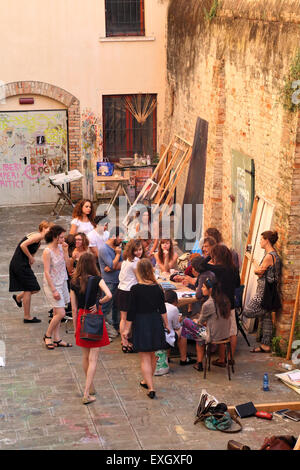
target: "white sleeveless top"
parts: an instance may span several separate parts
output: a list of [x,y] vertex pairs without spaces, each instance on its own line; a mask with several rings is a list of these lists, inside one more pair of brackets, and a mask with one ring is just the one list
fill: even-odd
[[[45,248],[46,251],[47,249],[50,253],[50,276],[52,280],[55,285],[61,285],[65,282],[64,281],[68,279],[68,276],[62,246],[58,244],[59,251],[59,255],[49,248]],[[44,275],[44,281],[46,281],[45,274]]]

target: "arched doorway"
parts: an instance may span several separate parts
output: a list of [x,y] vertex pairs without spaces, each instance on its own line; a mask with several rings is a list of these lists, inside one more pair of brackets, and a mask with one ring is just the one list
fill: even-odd
[[[14,82],[3,85],[1,90],[0,121],[0,192],[2,205],[12,205],[51,202],[55,200],[57,196],[55,190],[49,187],[48,177],[52,174],[63,172],[67,169],[81,169],[80,124],[80,104],[77,98],[63,89],[47,83],[34,81],[26,81],[22,82]],[[71,197],[75,200],[79,199],[82,194],[81,182],[71,183]],[[21,105],[18,99],[26,97],[31,99],[31,104]]]

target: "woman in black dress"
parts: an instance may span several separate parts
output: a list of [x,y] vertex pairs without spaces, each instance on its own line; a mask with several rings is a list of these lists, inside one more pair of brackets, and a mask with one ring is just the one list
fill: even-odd
[[124,334],[126,340],[132,327],[132,340],[134,349],[139,353],[140,357],[142,375],[144,380],[140,382],[141,386],[149,390],[148,395],[151,399],[155,397],[155,392],[153,386],[153,378],[156,367],[156,362],[155,351],[165,349],[167,349],[165,338],[165,329],[169,332],[169,328],[164,299],[164,294],[162,289],[158,284],[154,275],[152,264],[149,259],[143,258],[137,264],[136,273],[138,284],[131,286],[130,302]]
[[38,323],[42,321],[35,317],[31,317],[30,312],[31,296],[39,291],[40,287],[34,273],[31,268],[31,267],[35,260],[34,256],[40,246],[41,242],[45,237],[46,233],[49,231],[50,225],[48,221],[42,221],[39,226],[39,232],[34,232],[27,235],[20,241],[11,260],[9,267],[9,292],[21,292],[18,294],[13,296],[13,298],[19,308],[23,306],[24,312],[24,323]]

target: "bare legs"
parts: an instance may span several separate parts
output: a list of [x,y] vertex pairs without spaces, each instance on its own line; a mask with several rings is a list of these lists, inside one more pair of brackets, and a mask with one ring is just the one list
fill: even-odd
[[126,324],[127,316],[127,312],[125,311],[120,311],[120,323],[119,327],[120,333],[122,340],[122,345],[123,347],[127,347],[128,346],[128,342],[127,338],[124,337],[124,333]]
[[31,291],[24,291],[26,292],[22,292],[16,295],[16,300],[19,302],[23,302],[24,315],[24,319],[28,320],[32,320],[32,318],[30,314],[31,301],[31,297],[32,295],[37,293],[39,291],[35,291],[29,292]]
[[[53,308],[53,317],[49,325],[47,330],[46,335],[49,338],[45,338],[46,345],[47,344],[51,344],[52,342],[52,337],[55,342],[59,342],[60,340],[60,334],[59,329],[60,331],[61,320],[64,318],[65,314],[65,309],[61,307],[59,308]],[[61,346],[65,346],[67,344],[63,342],[60,343]]]
[[156,367],[156,359],[155,352],[139,352],[141,368],[141,370],[143,378],[143,383],[147,383],[149,391],[154,391],[153,384],[153,378]]
[[90,401],[95,401],[95,398],[90,397],[90,393],[94,390],[93,382],[96,371],[97,363],[99,355],[100,348],[86,348],[82,347],[83,355],[83,360],[82,362],[84,371],[86,376],[86,380],[83,399],[86,399]]

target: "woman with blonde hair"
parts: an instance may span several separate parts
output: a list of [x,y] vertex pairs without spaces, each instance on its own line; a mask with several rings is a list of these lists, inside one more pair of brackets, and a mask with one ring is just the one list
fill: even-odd
[[33,232],[25,236],[19,243],[11,260],[9,267],[9,292],[21,292],[18,294],[13,296],[13,298],[19,308],[23,306],[24,312],[24,323],[39,323],[42,321],[35,317],[32,318],[30,314],[31,296],[39,291],[40,287],[33,271],[31,267],[35,260],[34,256],[40,247],[41,243],[49,229],[51,224],[47,221],[42,221],[39,225],[38,232]]
[[165,337],[165,330],[170,333],[164,298],[164,294],[162,289],[157,282],[154,274],[152,265],[149,259],[143,258],[137,264],[136,273],[138,284],[133,285],[131,288],[130,304],[127,316],[126,328],[124,332],[124,337],[128,339],[129,332],[132,328],[133,347],[139,353],[141,368],[143,379],[140,383],[141,386],[149,390],[148,397],[152,399],[156,396],[153,386],[153,378],[156,367],[156,362],[155,351],[167,349]]
[[[76,344],[82,348],[83,356],[83,367],[86,377],[85,387],[82,402],[86,404],[92,403],[96,399],[94,396],[96,392],[93,384],[100,348],[109,344],[109,340],[105,324],[103,321],[103,335],[101,340],[95,341],[84,340],[80,338],[80,328],[82,315],[87,311],[100,315],[104,315],[99,304],[97,308],[97,300],[101,291],[105,293],[99,302],[100,305],[110,300],[112,296],[110,291],[105,282],[101,277],[96,265],[95,257],[90,253],[85,253],[80,258],[71,282],[71,298],[73,321],[75,332]],[[90,292],[87,299],[86,294],[89,281],[91,283]]]
[[73,211],[73,219],[71,222],[70,234],[76,235],[74,234],[81,232],[87,234],[92,231],[96,227],[95,218],[95,210],[92,201],[88,199],[83,199],[77,203]]

